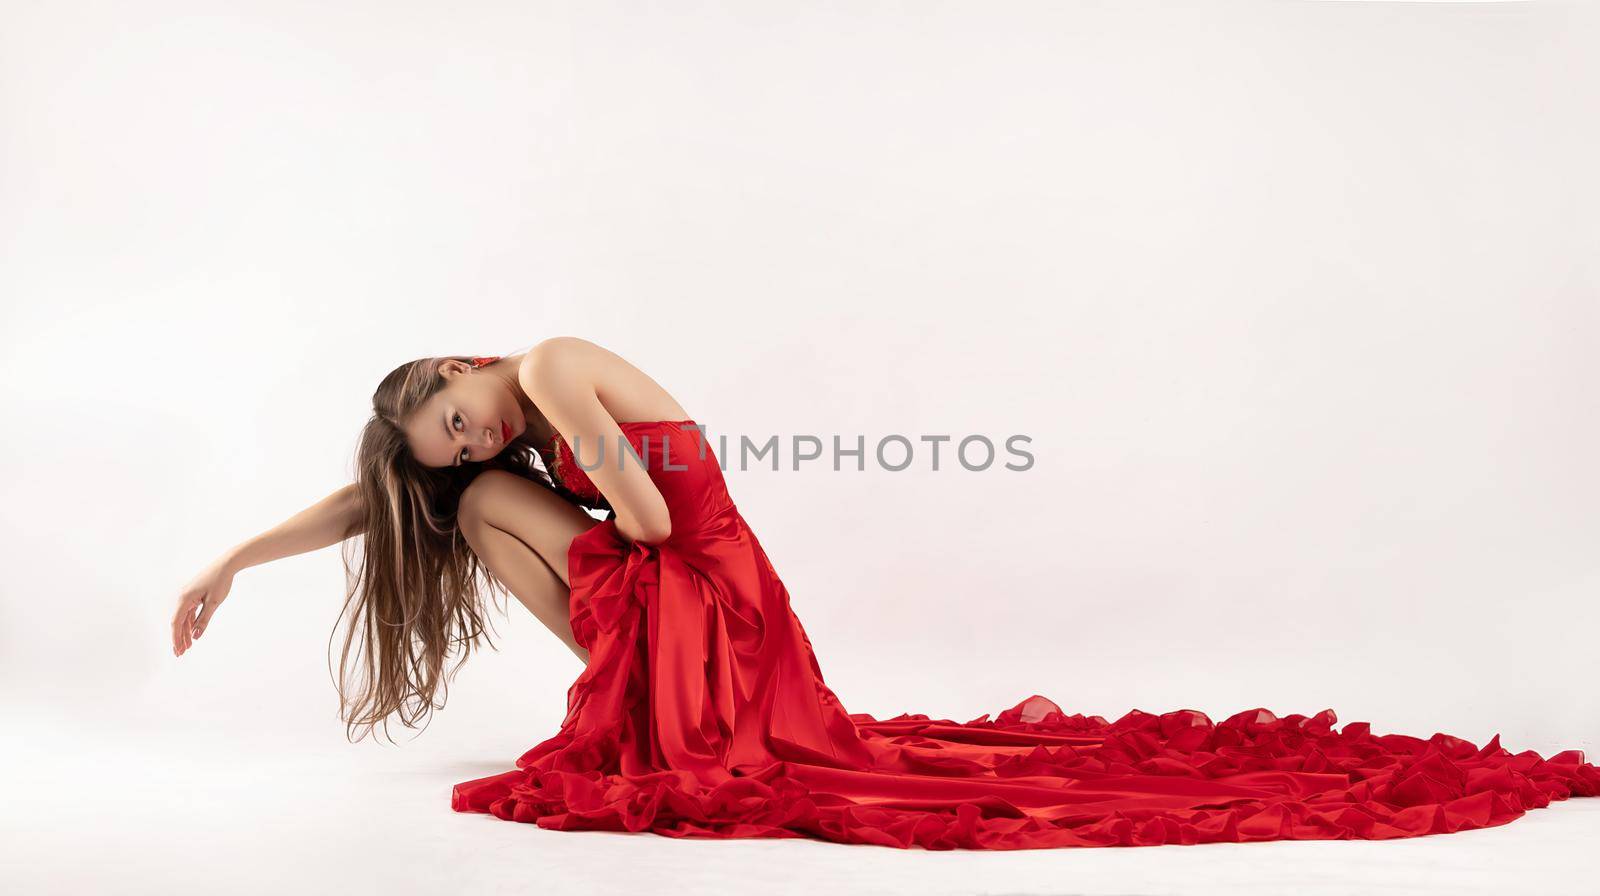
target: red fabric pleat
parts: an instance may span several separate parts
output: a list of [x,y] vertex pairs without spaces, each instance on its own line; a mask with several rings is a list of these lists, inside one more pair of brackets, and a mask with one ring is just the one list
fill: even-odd
[[1501,825],[1556,800],[1600,794],[1600,770],[1575,749],[1549,756],[1506,750],[1496,735],[1482,747],[1440,732],[1428,738],[1372,733],[1366,721],[1337,727],[1331,708],[1309,716],[1249,709],[1217,722],[1190,708],[1158,714],[1132,710],[1116,720],[1070,713],[1037,694],[996,715],[962,723],[910,713],[886,719],[848,713],[826,683],[781,579],[728,495],[717,459],[692,420],[622,424],[672,510],[672,537],[657,546],[629,542],[608,519],[573,540],[568,554],[573,633],[591,659],[567,692],[567,715],[556,733],[519,757],[514,770],[454,785],[452,808],[559,830],[649,831],[666,836],[712,838],[807,838],[905,848],[1019,849],[1074,846],[1139,846],[1288,839],[1392,839]]

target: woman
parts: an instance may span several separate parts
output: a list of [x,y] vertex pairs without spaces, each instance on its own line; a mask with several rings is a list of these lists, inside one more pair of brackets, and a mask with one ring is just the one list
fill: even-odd
[[[1278,717],[1258,707],[1214,724],[1199,711],[1130,712],[1116,721],[1066,714],[1040,695],[964,724],[907,714],[884,720],[847,712],[824,680],[782,582],[732,500],[705,434],[665,389],[617,355],[581,339],[560,336],[511,357],[419,359],[390,372],[373,396],[374,413],[361,436],[357,482],[225,556],[184,590],[173,624],[174,651],[180,655],[205,631],[238,569],[363,534],[364,557],[350,602],[364,634],[366,688],[349,705],[348,723],[370,727],[397,711],[408,727],[430,707],[452,646],[468,653],[482,631],[479,574],[508,589],[586,663],[568,692],[568,712],[558,732],[523,755],[514,770],[455,785],[452,807],[561,830],[602,829],[701,837],[802,837],[900,847],[1005,849],[1291,839],[1388,839],[1502,824],[1554,800],[1600,794],[1600,771],[1572,749],[1547,758],[1435,734],[1431,739],[1371,734],[1365,722],[1334,730],[1334,712]],[[554,479],[531,466],[536,445]],[[610,509],[611,517],[598,523],[582,507]],[[347,660],[358,624],[353,617],[342,658]]]

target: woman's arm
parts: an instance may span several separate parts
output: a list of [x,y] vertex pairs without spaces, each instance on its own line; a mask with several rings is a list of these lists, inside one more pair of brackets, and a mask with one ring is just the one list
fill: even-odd
[[233,572],[281,558],[324,548],[361,532],[365,525],[356,485],[352,483],[339,489],[278,525],[235,546],[224,554],[227,567]]
[[[519,383],[570,446],[579,465],[613,508],[618,532],[630,540],[653,544],[665,541],[671,534],[671,520],[666,501],[644,467],[630,455],[618,466],[619,453],[626,454],[626,441],[619,425],[598,398],[597,385],[609,360],[604,350],[583,340],[558,336],[540,343],[526,353],[519,371]],[[600,458],[603,442],[603,463],[592,469]]]
[[338,490],[277,526],[230,549],[210,564],[182,588],[172,623],[172,643],[174,654],[180,657],[206,629],[211,618],[230,592],[234,575],[240,570],[276,559],[325,547],[359,533],[365,528],[356,485],[352,484]]

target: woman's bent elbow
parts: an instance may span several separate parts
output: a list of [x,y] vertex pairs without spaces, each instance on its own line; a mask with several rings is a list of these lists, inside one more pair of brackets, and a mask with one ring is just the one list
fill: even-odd
[[620,534],[632,541],[653,545],[663,543],[670,537],[672,530],[670,520],[655,520],[641,521],[636,524],[629,523],[625,524],[619,518],[618,525],[618,530]]
[[663,543],[669,539],[672,531],[670,522],[664,524],[646,525],[642,529],[638,540],[644,543],[653,545]]

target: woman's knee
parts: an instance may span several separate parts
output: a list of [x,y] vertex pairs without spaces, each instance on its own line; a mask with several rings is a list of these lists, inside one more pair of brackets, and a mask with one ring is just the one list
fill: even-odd
[[532,480],[504,470],[490,469],[482,472],[467,485],[458,507],[458,524],[464,527],[490,524],[515,533],[527,540],[535,529],[552,528],[560,533],[594,524],[591,517],[547,488]]
[[530,483],[513,473],[498,469],[489,469],[481,472],[467,485],[460,498],[457,511],[457,519],[465,534],[484,523],[490,514],[490,508]]

